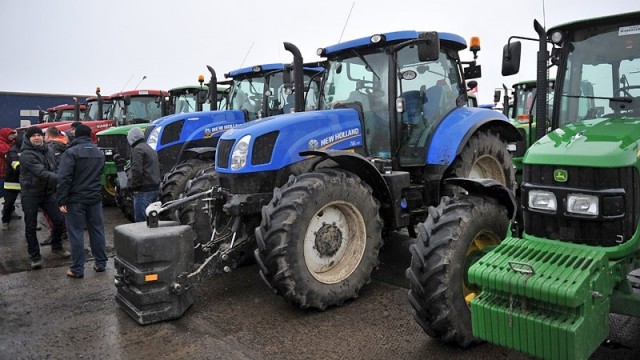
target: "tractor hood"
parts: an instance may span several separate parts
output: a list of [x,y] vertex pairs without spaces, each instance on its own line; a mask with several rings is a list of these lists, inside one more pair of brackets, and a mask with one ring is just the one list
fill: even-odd
[[134,127],[138,127],[144,131],[145,128],[149,126],[149,123],[139,123],[141,124],[137,124],[118,126],[114,126],[106,130],[102,131],[101,131],[96,135],[98,136],[113,135],[127,135],[130,129]]
[[[341,150],[363,146],[364,140],[362,126],[357,110],[351,109],[334,109],[330,110],[314,111],[286,114],[257,120],[248,124],[239,126],[226,132],[222,135],[218,144],[218,159],[216,163],[216,169],[222,173],[246,173],[278,170],[286,166],[305,159],[298,153],[309,150]],[[239,140],[246,139],[250,136],[246,153],[246,165],[234,171],[230,163]]]
[[153,149],[157,150],[177,144],[188,142],[194,140],[199,140],[219,137],[223,132],[246,122],[244,112],[239,110],[215,110],[213,111],[206,111],[176,114],[163,117],[152,122],[150,131],[147,131],[147,142]]
[[550,133],[531,146],[525,155],[524,164],[539,164],[592,167],[624,167],[636,165],[640,142],[640,118],[634,117],[612,117],[587,120],[560,128]]

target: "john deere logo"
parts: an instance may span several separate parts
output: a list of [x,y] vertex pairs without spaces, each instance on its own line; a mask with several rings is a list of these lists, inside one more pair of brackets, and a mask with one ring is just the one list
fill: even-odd
[[554,171],[554,180],[558,182],[564,182],[568,181],[568,172],[565,170],[561,169],[557,169],[555,170]]

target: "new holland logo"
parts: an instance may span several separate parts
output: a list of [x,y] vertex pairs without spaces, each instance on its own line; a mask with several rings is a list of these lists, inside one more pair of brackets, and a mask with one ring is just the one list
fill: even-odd
[[555,169],[553,174],[555,182],[567,182],[568,180],[568,171],[563,169]]

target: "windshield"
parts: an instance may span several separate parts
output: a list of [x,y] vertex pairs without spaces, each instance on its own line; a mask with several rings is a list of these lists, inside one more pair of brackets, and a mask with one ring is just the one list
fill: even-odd
[[124,99],[119,99],[115,100],[111,111],[112,116],[108,117],[117,121],[117,125],[123,125],[150,122],[162,116],[161,109],[156,101],[157,97],[155,96],[137,96],[131,98],[130,104],[128,105],[125,113]]
[[[511,115],[512,119],[528,120],[532,117],[536,117],[536,95],[537,93],[535,84],[522,84],[514,86],[513,102]],[[547,97],[548,99],[547,103],[550,109],[547,112],[548,116],[551,113],[552,101],[554,93],[554,82],[549,82],[549,87],[547,90]]]
[[402,74],[398,80],[398,95],[404,99],[404,112],[398,115],[400,134],[400,162],[402,166],[424,165],[426,156],[426,143],[433,128],[451,111],[457,107],[456,100],[462,91],[466,92],[466,86],[461,85],[461,78],[456,59],[452,58],[446,48],[441,48],[440,56],[438,60],[430,62],[422,62],[418,61],[417,47],[405,47],[397,53],[398,65],[398,74]]
[[[284,84],[282,71],[274,71],[260,77],[245,78],[234,80],[233,88],[231,92],[228,107],[231,110],[246,110],[249,116],[249,120],[292,112],[294,108],[294,93],[286,94]],[[316,109],[318,89],[316,81],[311,81],[311,76],[305,73],[304,76],[304,83],[307,90],[305,110],[311,110]],[[263,114],[263,101],[266,95],[267,114]]]
[[[76,120],[75,117],[75,110],[71,109],[67,109],[65,110],[59,111],[56,115],[55,121],[71,121]],[[83,116],[83,112],[81,109],[80,114],[80,118],[84,117]]]
[[572,33],[568,44],[563,45],[569,49],[562,91],[560,95],[560,105],[558,117],[559,126],[582,120],[605,116],[640,116],[640,32],[629,26],[610,25],[594,28],[589,28]]
[[175,96],[174,102],[175,106],[173,114],[177,114],[184,113],[195,112],[197,108],[196,97],[197,99],[197,94],[193,93],[182,93],[173,96]]
[[103,102],[103,114],[98,113],[98,100],[92,100],[87,103],[87,107],[86,111],[84,115],[84,120],[101,120],[108,119],[108,115],[111,108],[112,104],[111,102]]
[[364,119],[364,129],[368,153],[374,156],[390,158],[389,119],[388,89],[389,59],[382,49],[374,49],[374,52],[362,53],[352,52],[330,60],[327,77],[321,100],[320,109],[330,109],[343,104],[355,104],[362,108]]

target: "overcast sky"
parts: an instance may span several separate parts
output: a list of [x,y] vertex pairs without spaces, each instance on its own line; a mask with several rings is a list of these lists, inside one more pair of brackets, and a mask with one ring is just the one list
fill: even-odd
[[[483,75],[479,81],[480,103],[491,103],[494,88],[535,78],[535,43],[523,44],[523,61],[519,75],[501,77],[501,54],[503,46],[511,35],[534,37],[533,19],[537,19],[548,27],[580,19],[640,10],[640,3],[636,0],[461,0],[436,1],[430,0],[323,0],[316,2],[301,0],[254,0],[232,1],[198,0],[0,0],[0,91],[34,92],[76,94],[93,94],[96,86],[100,86],[104,95],[134,88],[146,76],[138,89],[165,89],[197,82],[197,75],[203,74],[210,79],[205,65],[212,65],[220,79],[230,70],[263,63],[292,62],[291,56],[281,45],[285,41],[295,44],[301,51],[305,61],[317,60],[316,49],[344,41],[383,32],[406,30],[451,32],[463,36],[468,42],[471,36],[480,36],[482,49],[477,56]],[[464,60],[471,60],[471,53],[465,50],[462,56]]]

